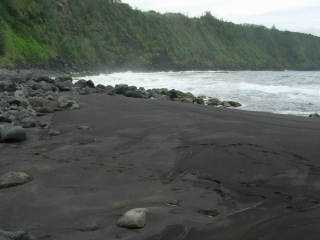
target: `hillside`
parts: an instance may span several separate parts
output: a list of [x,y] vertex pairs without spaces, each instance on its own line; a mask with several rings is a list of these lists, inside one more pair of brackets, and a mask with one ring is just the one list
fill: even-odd
[[199,18],[191,18],[178,14],[161,14],[154,12],[144,12],[132,9],[129,5],[116,1],[106,0],[2,0],[0,4],[0,67],[14,67],[21,66],[25,67],[38,66],[54,68],[71,67],[90,69],[101,67],[112,69],[118,68],[133,69],[175,70],[182,69],[320,69],[320,38],[304,34],[280,31],[259,26],[247,25],[239,25],[219,20],[208,13]]

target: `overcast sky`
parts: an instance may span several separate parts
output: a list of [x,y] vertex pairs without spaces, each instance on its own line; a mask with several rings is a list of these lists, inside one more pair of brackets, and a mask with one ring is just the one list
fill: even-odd
[[278,28],[287,30],[305,32],[320,35],[320,0],[122,0],[132,6],[144,10],[155,10],[161,12],[180,12],[192,16],[198,16],[207,11],[211,11],[213,15],[226,20],[232,21],[236,23],[249,23],[260,24],[268,26],[274,25]]

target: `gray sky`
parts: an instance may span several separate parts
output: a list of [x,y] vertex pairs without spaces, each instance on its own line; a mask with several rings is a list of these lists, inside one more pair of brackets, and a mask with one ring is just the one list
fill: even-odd
[[213,15],[219,18],[237,23],[249,23],[260,24],[268,26],[274,25],[278,28],[284,30],[298,31],[315,34],[320,36],[320,0],[122,0],[132,6],[144,10],[155,10],[161,12],[180,12],[192,16],[198,16],[207,11],[211,11]]

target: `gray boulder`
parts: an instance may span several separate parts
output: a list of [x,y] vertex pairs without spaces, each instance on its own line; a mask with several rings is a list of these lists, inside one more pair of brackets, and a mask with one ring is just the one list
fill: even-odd
[[137,229],[144,228],[146,224],[146,217],[147,209],[143,208],[136,208],[138,209],[133,209],[127,212],[118,220],[117,225],[120,227],[131,229]]
[[312,118],[320,118],[320,114],[316,113],[312,114],[310,114],[309,117]]
[[238,102],[234,101],[228,101],[231,106],[231,107],[235,107],[235,108],[243,106]]
[[0,189],[8,188],[17,186],[22,185],[29,182],[33,180],[33,179],[31,176],[24,172],[10,172],[5,174],[0,177]]
[[60,96],[58,99],[58,106],[59,110],[75,110],[80,108],[79,103],[77,101],[66,96]]
[[238,107],[240,107],[243,106],[239,103],[234,101],[224,101],[220,104],[224,107],[236,107],[234,108]]
[[55,86],[61,91],[71,91],[73,87],[73,85],[72,78],[70,77],[58,77],[60,78],[56,78],[55,82]]
[[19,126],[5,125],[0,125],[0,141],[5,142],[18,142],[25,141],[26,139],[26,132],[23,128]]
[[209,100],[208,98],[207,105],[210,106],[218,106],[222,104],[222,102],[217,98],[210,98]]
[[45,97],[30,97],[29,100],[29,102],[32,107],[36,112],[41,113],[51,113],[57,110],[58,109],[58,105],[57,101],[49,99]]
[[3,91],[9,92],[13,92],[17,90],[17,86],[16,83],[12,82],[14,81],[8,80],[4,80],[6,81],[0,81],[0,92],[5,92]]

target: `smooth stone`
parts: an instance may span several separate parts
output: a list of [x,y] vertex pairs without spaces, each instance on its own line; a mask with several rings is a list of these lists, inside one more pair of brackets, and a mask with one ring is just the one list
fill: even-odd
[[221,105],[221,101],[219,99],[215,98],[210,98],[209,100],[208,98],[207,105],[210,106],[217,106]]
[[24,172],[8,172],[0,177],[0,189],[13,187],[17,186],[22,185],[29,182],[33,180],[33,179],[31,176]]
[[208,209],[201,209],[197,211],[199,212],[197,213],[208,216],[209,217],[215,217],[219,215],[220,215],[219,211],[215,209],[212,210]]
[[47,133],[51,136],[57,136],[61,135],[61,132],[57,130],[51,130]]
[[88,130],[91,128],[89,126],[85,125],[81,125],[77,127],[79,130]]
[[117,225],[120,227],[131,229],[137,229],[144,228],[146,224],[146,217],[147,209],[145,208],[136,208],[138,209],[133,209],[127,212],[118,220]]
[[3,125],[1,126],[0,127],[0,140],[4,142],[18,142],[25,141],[26,139],[26,132],[23,128],[19,126]]
[[309,117],[312,118],[320,118],[320,114],[316,113],[312,114],[310,114]]

